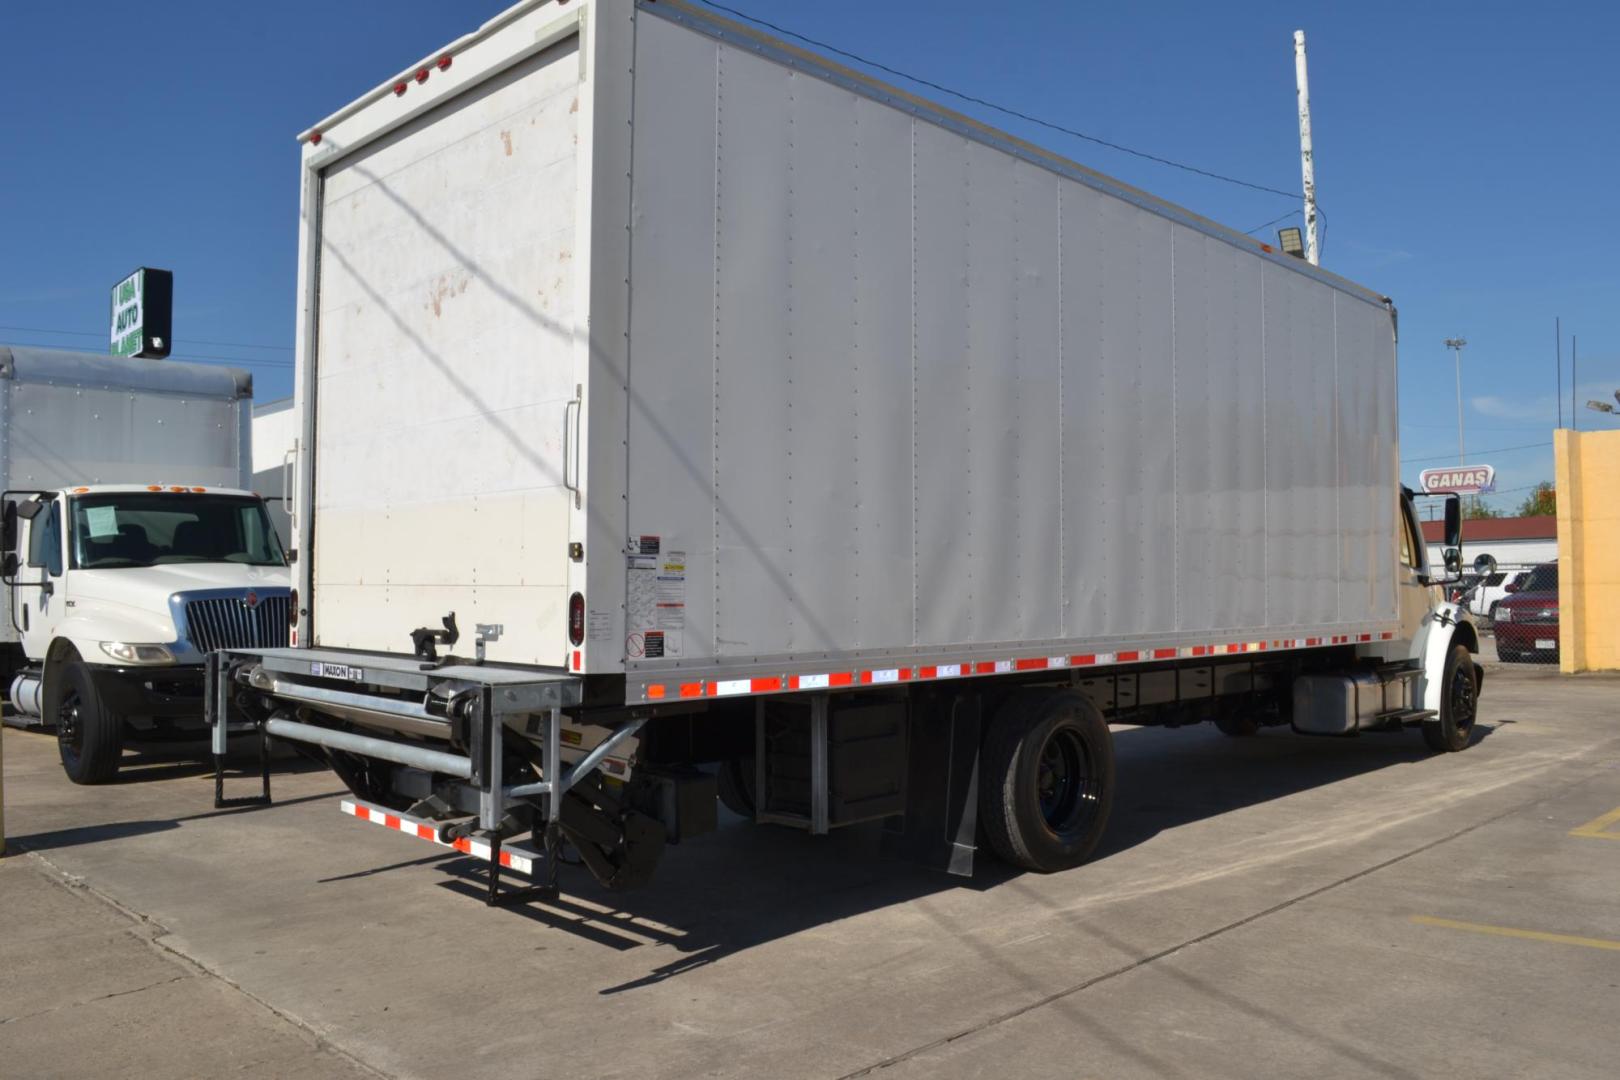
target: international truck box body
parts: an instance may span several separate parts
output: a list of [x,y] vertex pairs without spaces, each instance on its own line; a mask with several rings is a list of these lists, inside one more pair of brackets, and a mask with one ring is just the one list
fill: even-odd
[[714,684],[859,672],[1386,634],[1397,623],[1395,333],[1389,304],[1365,289],[1089,170],[679,3],[523,4],[305,135],[304,306],[298,389],[305,414],[305,644],[409,653],[411,631],[455,613],[461,626],[499,624],[490,659],[624,677],[627,701]]
[[1439,589],[1461,566],[1459,505],[1448,502],[1446,571],[1429,568],[1411,495],[1398,486],[1395,313],[1386,298],[1129,186],[679,0],[524,1],[303,133],[294,648],[225,648],[210,655],[208,702],[219,754],[233,722],[323,755],[351,792],[346,813],[489,860],[489,903],[500,901],[503,867],[544,878],[515,897],[554,896],[564,840],[608,887],[645,882],[665,846],[716,827],[716,800],[751,820],[823,832],[881,818],[899,852],[966,873],[981,841],[1016,867],[1053,872],[1080,864],[1101,842],[1114,792],[1111,722],[1215,725],[1234,736],[1275,724],[1333,737],[1416,725],[1436,751],[1469,745],[1480,681],[1477,631]]

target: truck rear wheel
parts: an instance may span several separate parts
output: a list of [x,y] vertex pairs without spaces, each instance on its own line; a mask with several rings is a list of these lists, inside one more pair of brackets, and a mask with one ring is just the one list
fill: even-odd
[[980,820],[988,844],[1001,859],[1024,869],[1051,873],[1079,865],[1094,852],[1106,826],[1113,796],[1114,762],[1111,736],[1099,712],[1088,699],[1070,690],[1017,694],[1000,709],[990,727],[981,751]]
[[1241,696],[1231,696],[1217,700],[1213,721],[1217,729],[1223,734],[1234,737],[1245,737],[1257,734],[1260,729],[1259,719],[1255,714],[1254,703]]
[[104,706],[87,666],[76,658],[65,662],[59,675],[52,683],[51,701],[47,703],[46,716],[55,722],[61,760],[65,771],[71,782],[84,785],[107,783],[117,775],[122,751],[123,718]]
[[1456,643],[1448,656],[1444,670],[1439,714],[1436,719],[1424,721],[1422,727],[1424,740],[1431,749],[1440,752],[1454,752],[1464,749],[1471,739],[1477,708],[1477,682],[1472,658],[1466,646]]
[[751,821],[755,816],[755,760],[751,757],[731,758],[721,763],[716,778],[719,801],[731,812]]

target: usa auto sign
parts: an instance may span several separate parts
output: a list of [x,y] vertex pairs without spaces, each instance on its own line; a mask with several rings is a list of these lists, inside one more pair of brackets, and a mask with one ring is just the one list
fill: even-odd
[[1494,467],[1487,465],[1475,465],[1425,469],[1420,475],[1419,484],[1424,492],[1432,494],[1448,493],[1467,494],[1484,494],[1492,492],[1495,487]]

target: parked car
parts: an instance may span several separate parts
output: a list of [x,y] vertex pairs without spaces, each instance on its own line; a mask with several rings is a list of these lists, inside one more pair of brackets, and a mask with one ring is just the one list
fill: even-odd
[[1559,618],[1558,565],[1554,562],[1539,565],[1531,570],[1496,607],[1494,630],[1499,660],[1512,662],[1543,662],[1557,660],[1559,653]]
[[1456,584],[1449,588],[1448,597],[1452,602],[1464,604],[1473,615],[1481,617],[1491,615],[1496,605],[1508,593],[1507,584],[1526,572],[1509,569],[1496,569],[1488,573],[1468,573]]
[[1484,590],[1485,609],[1482,614],[1493,621],[1496,617],[1498,605],[1509,595],[1521,588],[1531,571],[1527,570],[1507,571],[1506,580],[1497,588]]

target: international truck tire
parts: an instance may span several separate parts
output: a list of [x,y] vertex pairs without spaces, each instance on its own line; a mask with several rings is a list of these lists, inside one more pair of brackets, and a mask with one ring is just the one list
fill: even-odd
[[1219,732],[1232,737],[1245,737],[1257,734],[1261,726],[1259,720],[1253,711],[1253,703],[1240,698],[1230,699],[1217,701],[1214,723]]
[[731,758],[721,763],[716,779],[719,801],[731,812],[751,821],[755,818],[755,763],[752,757]]
[[75,784],[90,785],[110,782],[117,775],[122,751],[123,718],[106,707],[85,664],[77,659],[64,662],[60,674],[52,683],[51,700],[46,703],[46,716],[55,722],[60,756],[65,773]]
[[1453,752],[1463,750],[1471,740],[1477,707],[1477,682],[1473,660],[1466,646],[1459,644],[1453,646],[1445,664],[1439,714],[1436,719],[1424,721],[1422,727],[1423,738],[1431,749],[1438,752]]
[[1073,691],[1057,690],[1016,694],[996,713],[981,749],[980,820],[984,836],[994,853],[1013,866],[1040,872],[1054,872],[1078,866],[1090,856],[1104,832],[1112,803],[1115,769],[1111,736],[1099,712],[1089,700]]

